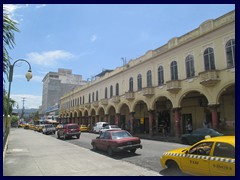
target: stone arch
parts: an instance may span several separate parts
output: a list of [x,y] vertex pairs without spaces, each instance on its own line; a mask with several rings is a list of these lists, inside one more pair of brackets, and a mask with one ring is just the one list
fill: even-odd
[[224,84],[221,88],[217,95],[216,100],[216,104],[219,104],[220,102],[220,98],[221,96],[225,91],[231,89],[229,88],[233,88],[230,90],[233,91],[233,89],[235,93],[235,82],[229,82],[231,83]]
[[131,108],[131,112],[134,112],[134,110],[137,104],[142,101],[143,102],[146,104],[147,108],[147,110],[150,110],[149,106],[150,107],[148,102],[143,98],[139,98],[135,100]]
[[151,109],[157,110],[156,109],[156,103],[157,101],[162,100],[165,98],[166,100],[164,101],[168,101],[172,104],[171,105],[169,108],[169,105],[167,105],[169,109],[170,108],[172,107],[173,107],[173,102],[172,98],[164,95],[160,95],[162,96],[158,96],[152,101],[151,105]]
[[122,106],[126,105],[129,109],[130,111],[130,106],[128,102],[129,101],[124,101],[120,103],[116,109],[116,113],[122,113],[120,112],[122,107]]
[[200,93],[201,95],[205,96],[208,102],[209,102],[209,98],[208,97],[210,96],[208,92],[206,90],[198,88],[188,88],[188,89],[182,92],[179,96],[179,98],[176,98],[176,106],[173,107],[181,107],[181,102],[184,97],[191,92],[196,91]]

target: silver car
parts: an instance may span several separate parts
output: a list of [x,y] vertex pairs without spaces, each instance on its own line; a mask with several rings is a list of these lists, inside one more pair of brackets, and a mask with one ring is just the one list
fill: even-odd
[[42,129],[42,133],[45,134],[55,134],[56,129],[54,125],[50,124],[44,124]]

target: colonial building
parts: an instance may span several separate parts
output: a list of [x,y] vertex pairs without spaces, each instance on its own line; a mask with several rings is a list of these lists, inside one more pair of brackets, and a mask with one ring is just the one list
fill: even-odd
[[211,19],[204,22],[197,28],[180,37],[175,37],[171,39],[164,45],[154,50],[150,50],[144,55],[136,59],[130,61],[123,66],[118,68],[91,82],[66,94],[60,98],[60,118],[62,122],[73,122],[81,124],[93,124],[99,121],[104,121],[116,124],[132,133],[147,133],[151,135],[162,133],[163,126],[166,126],[169,134],[178,137],[186,131],[186,126],[187,122],[191,123],[194,129],[203,127],[204,120],[215,129],[220,129],[235,132],[235,10],[213,20]]

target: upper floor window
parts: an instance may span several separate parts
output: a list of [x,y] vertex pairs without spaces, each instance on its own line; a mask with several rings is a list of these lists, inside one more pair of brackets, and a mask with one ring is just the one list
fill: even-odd
[[85,104],[85,99],[83,95],[83,104]]
[[214,56],[214,52],[213,48],[207,48],[204,52],[204,63],[205,71],[210,70],[214,70],[215,68]]
[[82,104],[82,97],[80,97],[80,104]]
[[150,69],[147,73],[147,87],[151,87],[152,85],[152,73]]
[[89,99],[88,101],[90,104],[91,100],[91,94],[89,92]]
[[142,90],[142,75],[140,73],[137,78],[138,80],[138,91]]
[[92,101],[94,102],[95,101],[94,92],[92,92]]
[[105,98],[106,100],[108,95],[107,90],[107,86],[105,89]]
[[192,55],[188,55],[185,60],[186,72],[186,73],[187,78],[190,78],[195,76],[194,63],[194,57]]
[[171,74],[171,80],[178,80],[178,74],[177,63],[178,62],[174,61],[170,63],[172,64],[170,66]]
[[98,101],[98,91],[96,91],[96,101]]
[[129,92],[133,92],[133,79],[132,76],[129,80]]
[[113,94],[113,86],[111,84],[110,89],[110,98],[112,98]]
[[119,85],[120,84],[116,83],[116,96],[119,96]]
[[226,44],[225,48],[226,52],[227,64],[227,68],[230,68],[235,66],[235,41],[236,40],[233,39],[229,40]]
[[159,66],[158,71],[158,85],[160,86],[164,84],[164,73],[163,66]]

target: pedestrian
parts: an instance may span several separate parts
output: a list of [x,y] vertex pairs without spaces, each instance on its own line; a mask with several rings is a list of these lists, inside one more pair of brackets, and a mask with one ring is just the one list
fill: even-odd
[[206,119],[203,121],[203,126],[204,128],[208,128],[208,123]]
[[193,129],[192,130],[192,125],[189,119],[187,122],[187,126],[186,129],[187,127],[187,132],[190,133],[191,133]]

